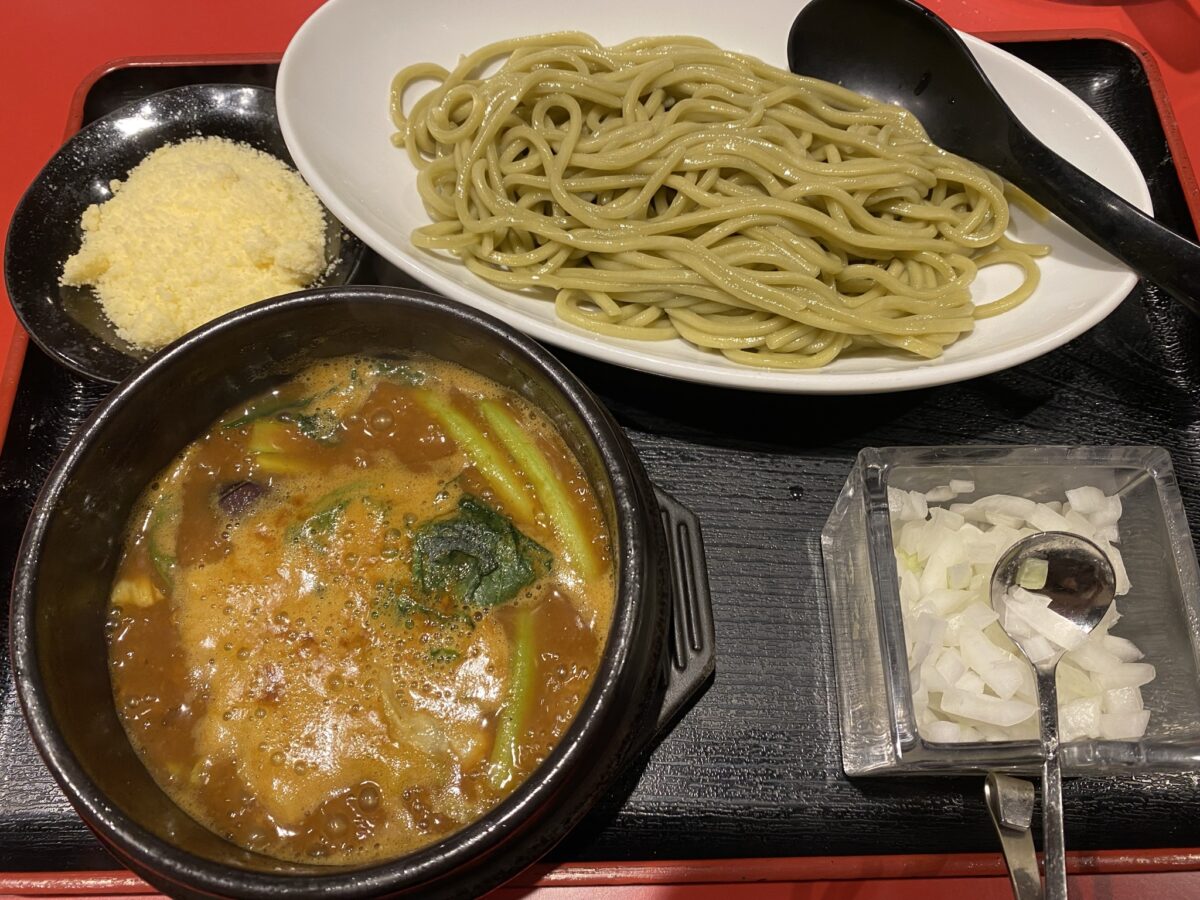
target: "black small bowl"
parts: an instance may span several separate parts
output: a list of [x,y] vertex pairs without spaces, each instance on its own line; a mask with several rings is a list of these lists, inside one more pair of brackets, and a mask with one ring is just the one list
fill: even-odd
[[[176,896],[309,897],[324,894],[357,897],[418,893],[423,897],[465,897],[484,892],[539,858],[571,828],[705,683],[714,666],[714,636],[698,523],[694,516],[652,485],[623,433],[596,399],[542,347],[486,314],[432,295],[383,288],[347,287],[300,292],[234,312],[168,346],[101,404],[60,458],[35,504],[18,558],[11,603],[11,646],[15,683],[36,745],[73,806],[118,858],[151,883]],[[441,842],[389,863],[357,868],[291,864],[240,849],[193,821],[158,788],[131,747],[114,708],[103,629],[108,597],[132,506],[156,473],[228,408],[266,389],[316,359],[359,353],[401,354],[414,350],[463,364],[521,394],[548,415],[584,468],[614,539],[617,593],[613,623],[593,686],[560,744],[524,784],[494,810]],[[187,402],[180,402],[180,385],[188,385]]]
[[[145,156],[162,146],[198,136],[221,137],[243,142],[278,158],[294,168],[278,125],[273,88],[217,84],[186,86],[160,92],[123,106],[80,130],[49,161],[26,192],[13,214],[7,238],[4,269],[7,293],[18,318],[40,348],[76,372],[103,381],[118,383],[152,354],[119,338],[92,289],[59,285],[65,260],[79,249],[82,239],[80,217],[87,207],[111,198],[110,181],[124,178]],[[334,286],[350,281],[365,253],[365,246],[325,210],[327,268],[317,283]]]

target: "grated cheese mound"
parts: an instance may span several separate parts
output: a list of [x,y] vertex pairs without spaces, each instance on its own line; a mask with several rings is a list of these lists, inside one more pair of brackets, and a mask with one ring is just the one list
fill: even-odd
[[158,348],[226,312],[310,285],[325,269],[324,213],[318,200],[299,175],[281,161],[246,144],[205,136],[158,148],[130,171],[125,181],[112,181],[113,198],[87,207],[81,218],[83,245],[64,265],[61,284],[93,287],[119,336],[137,347]]

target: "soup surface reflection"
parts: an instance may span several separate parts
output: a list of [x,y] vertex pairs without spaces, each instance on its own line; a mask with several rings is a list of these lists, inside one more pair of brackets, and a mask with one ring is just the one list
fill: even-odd
[[578,464],[547,419],[490,380],[428,357],[402,361],[347,357],[317,364],[290,382],[226,414],[163,471],[138,502],[112,592],[108,626],[111,674],[118,713],[146,766],[165,791],[197,820],[241,846],[291,861],[359,864],[397,856],[430,843],[474,821],[510,793],[549,753],[572,719],[596,672],[612,615],[614,592],[610,547],[597,502]]

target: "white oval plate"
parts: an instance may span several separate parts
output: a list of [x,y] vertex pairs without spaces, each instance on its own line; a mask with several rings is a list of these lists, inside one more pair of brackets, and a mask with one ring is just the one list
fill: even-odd
[[[1016,210],[1011,232],[1021,239],[1053,244],[1053,254],[1042,262],[1042,280],[1036,293],[1018,309],[978,323],[976,330],[932,362],[885,354],[843,358],[818,371],[796,372],[747,368],[679,341],[643,342],[604,338],[558,321],[551,302],[506,292],[470,274],[457,260],[413,248],[410,232],[429,221],[415,188],[415,171],[404,153],[390,143],[389,88],[393,73],[412,62],[435,61],[450,67],[464,54],[498,39],[561,30],[582,30],[609,44],[641,35],[693,34],[786,68],[786,37],[800,4],[797,0],[758,0],[737,15],[725,0],[654,1],[618,0],[579,5],[561,0],[526,0],[508,4],[447,0],[428,6],[396,0],[330,0],[301,27],[286,50],[278,76],[277,103],[283,134],[298,168],[333,214],[383,257],[442,294],[493,314],[538,339],[611,363],[681,379],[765,391],[838,394],[895,391],[960,381],[1015,366],[1068,342],[1107,316],[1133,288],[1137,277],[1056,219],[1043,226]],[[1032,132],[1057,152],[1142,209],[1150,211],[1149,191],[1131,154],[1105,121],[1060,84],[1007,53],[968,36],[968,44],[1000,92]],[[997,296],[1018,276],[1007,266],[984,270],[972,289],[978,301]]]

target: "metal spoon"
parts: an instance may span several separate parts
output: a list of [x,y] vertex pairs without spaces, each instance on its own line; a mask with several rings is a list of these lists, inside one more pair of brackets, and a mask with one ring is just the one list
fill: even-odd
[[1049,210],[1140,275],[1160,286],[1195,313],[1200,314],[1200,246],[1170,231],[1046,147],[1023,126],[997,92],[957,33],[939,17],[911,0],[812,0],[796,17],[788,39],[789,67],[796,73],[835,82],[877,100],[902,105],[918,117],[935,144],[980,163],[1028,192]]
[[986,777],[984,790],[985,800],[1001,845],[1014,896],[1018,900],[1040,900],[1042,894],[1037,859],[1030,830],[1035,800],[1034,787],[1029,781],[991,771]]
[[[1007,620],[1005,605],[1008,592],[1017,585],[1022,564],[1029,560],[1045,560],[1047,564],[1045,585],[1033,592],[1050,598],[1049,609],[1078,630],[1081,636],[1089,634],[1103,618],[1115,595],[1115,575],[1109,559],[1095,544],[1079,536],[1061,532],[1044,532],[1019,540],[1003,554],[995,566],[990,584],[992,606],[1000,613],[1002,626]],[[1047,657],[1035,661],[1027,639],[1010,631],[1010,636],[1035,668],[1043,762],[1043,837],[1045,888],[1044,896],[1049,900],[1067,900],[1056,682],[1056,668],[1065,650],[1059,649]]]

